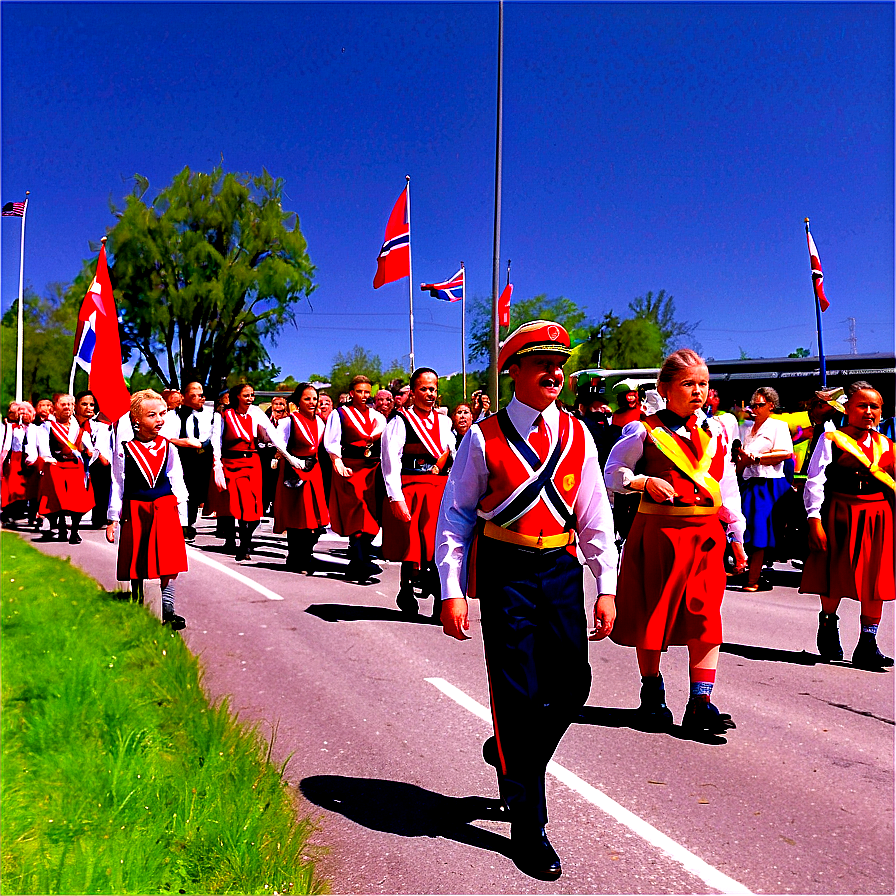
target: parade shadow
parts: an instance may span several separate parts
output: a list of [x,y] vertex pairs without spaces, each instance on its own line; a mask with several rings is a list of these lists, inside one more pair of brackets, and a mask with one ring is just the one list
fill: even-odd
[[761,661],[780,662],[806,666],[813,666],[824,662],[819,654],[812,653],[805,651],[793,651],[749,645],[726,643],[722,644],[720,648],[722,652],[753,660]]
[[312,604],[307,607],[305,612],[316,616],[326,622],[357,621],[382,621],[441,626],[441,622],[426,616],[420,615],[410,616],[397,609],[375,606],[366,606],[339,604]]
[[480,819],[498,820],[497,801],[475,796],[460,798],[450,797],[407,783],[387,780],[327,775],[305,777],[300,783],[300,790],[306,799],[325,810],[336,812],[365,828],[406,837],[441,837],[510,857],[510,838],[474,826],[470,822]]
[[612,707],[586,706],[582,707],[576,723],[612,728],[627,728],[640,732],[666,736],[679,740],[696,742],[711,745],[723,745],[728,743],[726,736],[706,733],[694,734],[686,732],[678,725],[672,725],[668,730],[656,731],[643,723],[638,709],[627,709]]
[[[297,573],[285,568],[286,555],[281,555],[280,562],[260,562],[252,564],[259,568],[264,568],[286,573],[303,578],[308,578],[304,572]],[[320,558],[320,555],[315,554],[315,573],[324,573],[329,578],[329,573],[344,570],[344,566]]]

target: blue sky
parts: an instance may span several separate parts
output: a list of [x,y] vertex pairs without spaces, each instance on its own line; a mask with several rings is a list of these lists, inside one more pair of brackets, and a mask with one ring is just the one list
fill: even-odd
[[[854,317],[859,352],[893,350],[894,326],[894,4],[506,3],[501,267],[511,258],[515,297],[566,295],[598,319],[609,308],[620,314],[634,297],[662,289],[674,295],[679,318],[695,324],[703,353],[717,359],[784,355],[801,345],[816,351],[814,310],[803,219],[809,216],[832,306],[824,316],[826,353],[848,352],[849,317]],[[113,220],[107,199],[121,200],[135,171],[149,177],[151,197],[182,169],[209,170],[223,158],[227,170],[271,173],[286,179],[286,208],[297,211],[317,273],[312,303],[271,351],[284,376],[327,372],[335,352],[360,344],[386,361],[408,356],[407,280],[371,289],[387,216],[410,174],[416,360],[446,373],[460,368],[460,307],[431,300],[417,284],[447,278],[465,261],[469,296],[491,294],[498,5],[491,3],[150,3],[2,3],[2,202],[18,200],[30,189],[24,278],[41,292],[50,281],[69,282]],[[2,306],[7,308],[17,294],[19,221],[5,217],[2,228]]]

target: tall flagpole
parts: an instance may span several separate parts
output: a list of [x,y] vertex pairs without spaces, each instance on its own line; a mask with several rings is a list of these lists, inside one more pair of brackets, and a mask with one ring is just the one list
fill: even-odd
[[26,190],[21,227],[20,262],[18,297],[17,328],[16,384],[15,400],[20,403],[23,399],[23,276],[24,254],[25,219],[27,213],[28,199],[30,192]]
[[[827,388],[826,362],[823,344],[822,321],[820,304],[817,293],[814,287],[814,279],[813,281],[813,292],[815,304],[817,332],[817,338],[819,353],[820,371],[823,389]],[[809,219],[805,217],[805,222],[807,237],[810,231],[809,226]]]
[[496,135],[495,197],[493,257],[492,302],[489,375],[489,391],[494,411],[497,412],[499,391],[498,376],[499,331],[498,326],[499,282],[500,223],[501,213],[502,114],[503,96],[503,0],[499,1],[498,55]]
[[409,287],[409,316],[410,338],[410,371],[412,374],[415,369],[414,330],[413,295],[413,284],[410,231],[411,216],[410,195],[410,177],[406,175],[407,187],[406,185],[407,195],[406,203],[408,222],[408,257],[409,275],[408,279]]
[[465,325],[465,300],[466,294],[465,271],[465,267],[463,262],[461,262],[462,288],[462,343],[461,347],[462,353],[462,380],[463,386],[462,390],[464,401],[467,397],[466,370],[466,348]]

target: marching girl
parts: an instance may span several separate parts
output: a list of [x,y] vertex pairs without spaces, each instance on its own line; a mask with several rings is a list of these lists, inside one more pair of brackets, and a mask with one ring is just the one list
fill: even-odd
[[641,421],[629,422],[607,459],[605,477],[608,487],[620,494],[641,493],[641,500],[622,553],[617,599],[617,618],[610,636],[618,644],[635,647],[642,680],[640,710],[646,726],[662,731],[672,724],[672,714],[666,705],[659,659],[670,645],[688,646],[691,692],[681,727],[691,732],[719,734],[735,726],[728,714],[720,713],[710,701],[722,642],[721,605],[726,583],[725,567],[726,525],[739,572],[747,565],[743,546],[744,524],[737,481],[724,427],[702,412],[708,392],[708,371],[704,360],[692,350],[682,349],[665,358],[656,386],[667,407]]
[[2,472],[0,483],[0,519],[5,524],[28,513],[28,502],[36,496],[37,477],[33,474],[37,472],[33,465],[37,458],[37,428],[33,426],[34,408],[29,402],[12,402],[9,407],[7,419],[3,422],[2,446],[0,450],[0,465]]
[[860,602],[861,636],[852,656],[853,666],[877,672],[895,662],[882,654],[875,640],[884,602],[894,600],[894,548],[893,525],[894,479],[894,443],[875,430],[881,421],[882,396],[865,381],[851,383],[846,392],[847,423],[840,430],[826,432],[816,445],[808,467],[803,499],[808,516],[810,553],[804,568],[799,592],[820,594],[821,605],[817,642],[819,653],[825,661],[844,659],[839,637],[837,609],[843,597]]
[[371,391],[370,379],[360,375],[351,379],[350,404],[337,407],[328,417],[324,437],[324,445],[332,460],[333,470],[329,500],[331,527],[336,533],[349,538],[349,565],[345,573],[349,579],[364,580],[379,569],[370,562],[370,545],[380,529],[377,475],[380,459],[380,443],[387,420],[383,415],[367,406]]
[[286,568],[295,572],[306,571],[310,576],[314,571],[313,550],[323,528],[329,524],[329,515],[321,468],[318,458],[325,427],[323,419],[317,414],[318,390],[308,383],[300,383],[288,400],[298,407],[279,424],[288,449],[301,462],[296,468],[280,463],[273,505],[273,533],[280,534],[286,531],[288,548]]
[[[51,529],[55,528],[57,540],[64,541],[67,537],[70,544],[80,544],[79,526],[82,516],[94,508],[95,501],[87,470],[94,451],[89,429],[80,426],[74,416],[76,398],[69,394],[62,394],[57,397],[54,407],[55,418],[43,424],[38,450],[43,464],[43,471],[39,488],[39,513],[50,518]],[[66,515],[71,516],[71,530],[69,536],[65,520]]]
[[100,407],[92,391],[87,390],[75,394],[75,417],[79,425],[89,431],[95,451],[88,470],[90,480],[94,493],[95,504],[91,520],[93,528],[104,528],[107,522],[106,514],[111,486],[112,434],[112,427],[107,423],[100,422],[98,418]]
[[134,437],[120,442],[114,455],[106,537],[108,542],[114,543],[116,529],[120,526],[117,572],[118,581],[131,581],[133,599],[142,603],[144,579],[160,579],[162,595],[162,622],[175,630],[182,630],[187,623],[174,610],[174,581],[179,573],[188,569],[182,525],[186,522],[188,494],[183,479],[178,452],[160,433],[167,408],[163,396],[152,390],[140,390],[131,397],[131,417]]
[[255,394],[252,385],[241,383],[229,389],[229,406],[215,414],[211,436],[214,483],[220,493],[216,508],[219,515],[239,522],[239,548],[234,544],[234,533],[232,527],[225,543],[225,550],[235,549],[237,561],[250,560],[252,536],[262,516],[262,477],[256,437],[260,429],[294,468],[299,461],[288,451],[282,434],[261,409],[253,405]]
[[455,440],[450,417],[434,411],[438,395],[438,374],[430,368],[418,368],[410,377],[411,398],[407,406],[400,408],[386,426],[382,440],[382,468],[389,505],[388,511],[383,513],[383,555],[386,559],[401,561],[401,583],[396,605],[404,612],[413,615],[419,611],[414,591],[415,580],[421,587],[421,597],[433,596],[432,618],[438,619],[441,611],[441,589],[434,559],[438,513],[455,447]]

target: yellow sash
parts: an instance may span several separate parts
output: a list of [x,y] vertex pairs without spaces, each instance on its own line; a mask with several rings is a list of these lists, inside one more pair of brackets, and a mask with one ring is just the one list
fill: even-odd
[[675,436],[662,426],[653,426],[648,419],[642,421],[652,442],[663,455],[674,464],[676,468],[708,493],[712,497],[713,506],[718,507],[722,505],[720,484],[708,474],[715,453],[708,450],[713,437],[699,429],[697,430],[702,444],[702,451],[699,459],[694,458],[690,451],[683,449]]
[[896,483],[890,475],[880,468],[879,461],[883,455],[886,438],[876,433],[871,433],[873,459],[869,461],[867,456],[856,441],[843,432],[838,430],[826,433],[826,437],[842,450],[856,458],[873,476],[892,490],[896,490]]

